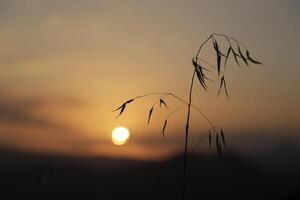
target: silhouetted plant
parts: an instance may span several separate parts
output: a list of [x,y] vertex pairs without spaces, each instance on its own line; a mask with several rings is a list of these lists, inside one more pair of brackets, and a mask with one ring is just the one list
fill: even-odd
[[[187,113],[185,129],[185,142],[183,168],[182,193],[183,200],[185,198],[186,182],[186,178],[188,151],[189,128],[191,107],[200,113],[209,124],[211,128],[203,135],[199,139],[190,153],[194,151],[201,140],[208,136],[209,149],[212,149],[212,138],[214,135],[215,147],[220,157],[223,149],[226,145],[224,132],[222,127],[215,126],[201,110],[196,106],[192,104],[192,94],[195,76],[196,75],[200,84],[206,92],[208,88],[207,81],[215,81],[208,77],[208,73],[217,73],[217,79],[219,82],[219,86],[217,94],[218,96],[223,88],[226,95],[229,99],[229,94],[227,88],[225,76],[227,61],[230,57],[232,55],[237,65],[241,66],[240,60],[250,67],[249,63],[258,64],[263,64],[260,62],[255,60],[251,57],[246,45],[239,41],[226,35],[222,34],[213,33],[201,44],[196,54],[192,59],[193,69],[194,67],[190,85],[188,102],[172,93],[164,92],[154,92],[132,98],[113,111],[120,111],[117,118],[123,113],[127,105],[135,100],[152,95],[156,95],[160,97],[153,105],[149,111],[147,124],[149,124],[155,107],[159,102],[159,107],[169,108],[168,107],[165,101],[166,97],[171,96],[184,104],[184,105],[170,112],[163,123],[162,134],[163,138],[165,138],[166,127],[169,119],[172,115],[187,106]],[[204,59],[200,57],[200,54],[206,44],[209,44],[211,41],[216,54],[216,66]],[[226,51],[222,51],[218,37],[226,40],[227,42]]]

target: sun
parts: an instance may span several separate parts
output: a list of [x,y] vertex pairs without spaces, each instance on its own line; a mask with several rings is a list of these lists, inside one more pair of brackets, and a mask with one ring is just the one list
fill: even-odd
[[119,146],[120,145],[124,145],[129,138],[130,134],[128,129],[124,127],[119,127],[115,128],[112,132],[112,143]]

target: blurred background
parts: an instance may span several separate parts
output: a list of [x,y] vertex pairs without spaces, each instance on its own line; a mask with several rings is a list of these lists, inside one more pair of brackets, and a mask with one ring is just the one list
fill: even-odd
[[[252,57],[265,64],[238,67],[232,58],[228,61],[226,83],[229,91],[230,99],[222,92],[217,98],[218,83],[211,83],[206,93],[196,80],[192,103],[199,107],[214,124],[223,127],[226,135],[227,147],[220,160],[214,150],[209,150],[207,138],[201,141],[189,159],[187,198],[203,198],[296,199],[299,195],[299,143],[300,95],[298,50],[300,29],[299,0],[240,1],[236,0],[222,1],[212,0],[190,1],[95,1],[66,0],[58,1],[39,1],[35,0],[13,1],[0,0],[0,189],[3,199],[51,199],[70,198],[77,199],[102,198],[106,199],[127,197],[157,199],[180,198],[182,173],[182,157],[186,109],[179,110],[168,122],[165,140],[161,139],[164,120],[168,114],[182,105],[173,98],[164,99],[170,109],[155,107],[150,124],[147,126],[148,111],[159,97],[154,95],[131,103],[120,117],[116,119],[117,113],[110,112],[132,97],[152,92],[171,92],[186,100],[193,69],[191,61],[201,43],[212,33],[222,33],[246,43]],[[192,110],[189,150],[209,128],[209,123],[198,113]],[[112,129],[121,126],[128,127],[131,136],[125,145],[117,146],[111,142]],[[211,62],[215,63],[215,53],[209,44],[201,56]],[[221,49],[226,49],[226,42],[220,38]]]

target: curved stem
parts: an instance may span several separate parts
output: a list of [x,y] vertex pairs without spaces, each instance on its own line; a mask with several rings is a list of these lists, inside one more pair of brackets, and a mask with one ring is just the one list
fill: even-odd
[[[213,36],[213,35],[220,36],[224,37],[228,42],[229,46],[233,49],[232,45],[230,40],[232,40],[237,44],[235,45],[241,44],[246,50],[247,48],[247,47],[243,42],[239,41],[234,38],[231,38],[226,35],[217,33],[213,33],[212,36],[214,39],[215,39]],[[237,57],[242,57],[238,54],[236,54]],[[245,59],[249,60],[248,58]]]
[[192,92],[194,80],[196,72],[196,70],[194,70],[192,78],[191,83],[189,94],[188,110],[187,115],[186,125],[185,132],[185,140],[184,157],[183,174],[182,190],[183,200],[184,200],[185,196],[186,186],[186,178],[187,160],[187,155],[188,145],[189,127],[190,115],[192,99]]
[[211,128],[204,133],[198,140],[193,147],[190,153],[188,154],[191,155],[192,155],[196,149],[199,144],[205,137],[206,136],[210,133],[211,130],[215,130],[213,129],[216,128],[214,129],[222,127],[220,126],[216,126],[212,128]]
[[200,46],[198,51],[196,55],[196,59],[198,57],[202,48],[207,41],[210,41],[208,40],[212,38],[212,35],[210,35]]
[[[150,92],[152,93],[147,93],[147,94],[134,97],[133,99],[143,98],[151,95],[165,95],[164,99],[165,98],[168,96],[171,96],[183,103],[187,105],[189,105],[189,103],[181,98],[180,98],[172,93],[168,92]],[[209,124],[211,127],[212,128],[214,129],[215,127],[213,124],[203,112],[203,111],[196,106],[191,103],[191,107],[192,107],[198,111]],[[195,74],[195,71],[194,72]]]
[[209,130],[208,131],[203,134],[205,135],[203,135],[199,138],[197,142],[192,149],[190,153],[191,156],[194,152],[199,143],[204,139],[206,135],[208,135],[211,129]]
[[[214,131],[217,132],[216,128],[215,127],[211,121],[209,119],[203,112],[202,110],[201,110],[196,106],[191,103],[190,105],[200,113],[205,120],[206,118],[206,120]],[[180,98],[175,95],[171,93],[168,94],[170,95],[182,102],[188,105],[189,105],[189,103]],[[195,76],[194,74],[193,78]],[[195,71],[194,72],[195,74]]]
[[172,116],[174,116],[172,115],[179,111],[183,108],[187,106],[188,105],[184,105],[180,107],[170,113],[169,114],[166,119],[167,120]]
[[[226,35],[217,33],[213,33],[212,36],[213,38],[213,35],[225,37],[224,38],[228,41],[230,48],[231,46],[230,38]],[[215,38],[214,37],[214,39],[215,39]]]
[[211,64],[211,63],[206,60],[201,58],[201,57],[196,58],[199,60],[200,60],[204,62],[216,71],[217,71],[217,68]]
[[147,93],[147,94],[134,97],[133,99],[143,98],[144,97],[152,95],[168,95],[171,93],[167,92],[150,92],[152,93]]
[[246,50],[247,48],[247,47],[244,43],[240,41],[235,39],[236,38],[229,38],[229,39],[234,41],[238,44],[241,44]]

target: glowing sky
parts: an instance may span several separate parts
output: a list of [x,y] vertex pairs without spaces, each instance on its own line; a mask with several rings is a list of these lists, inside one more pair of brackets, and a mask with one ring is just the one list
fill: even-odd
[[[202,1],[64,1],[0,1],[0,148],[13,148],[44,152],[123,155],[144,157],[164,155],[180,147],[185,116],[183,111],[173,118],[167,130],[169,138],[165,141],[161,141],[161,129],[166,112],[154,110],[152,123],[147,127],[147,114],[155,98],[150,98],[135,103],[118,119],[110,111],[129,98],[149,92],[170,91],[183,98],[187,95],[192,71],[191,59],[202,41],[210,34],[214,32],[227,34],[246,43],[253,56],[264,63],[264,66],[256,66],[239,68],[230,61],[230,77],[227,79],[231,100],[226,99],[224,95],[216,98],[216,85],[211,85],[209,92],[205,95],[197,83],[194,92],[194,104],[198,105],[215,124],[224,126],[229,134],[239,134],[263,131],[269,134],[291,134],[299,131],[300,107],[299,61],[300,9],[300,1],[253,1],[216,1],[212,0]],[[115,126],[127,126],[131,133],[131,143],[122,147],[115,147],[110,143],[111,131]],[[209,127],[198,113],[192,113],[192,131],[195,135]],[[176,109],[176,101],[170,101],[170,106]],[[207,53],[207,59],[213,59],[215,55]]]

